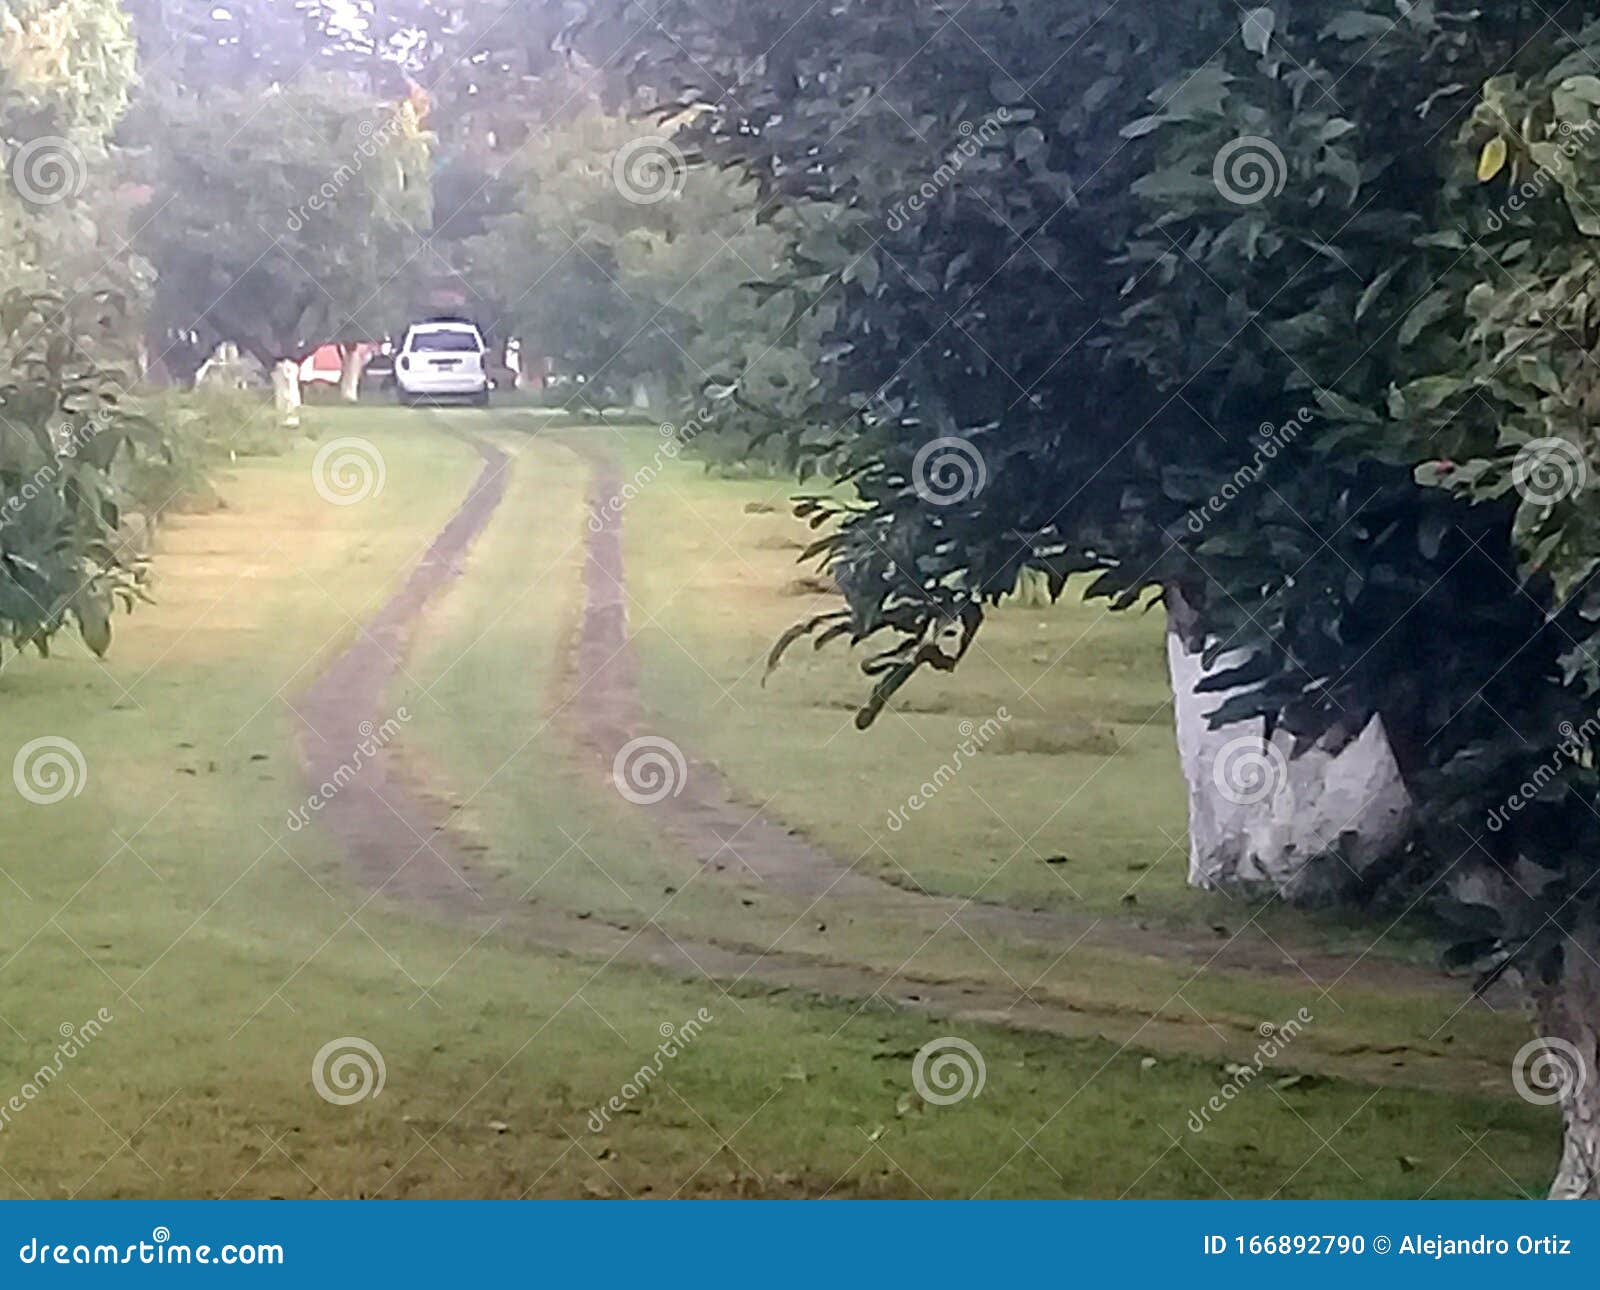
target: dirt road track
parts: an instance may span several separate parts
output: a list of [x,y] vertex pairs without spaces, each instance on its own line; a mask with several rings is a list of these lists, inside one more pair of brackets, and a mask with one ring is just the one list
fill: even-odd
[[[504,940],[592,961],[598,973],[615,964],[646,968],[748,995],[787,991],[1070,1037],[1102,1037],[1138,1047],[1210,1055],[1247,1052],[1259,1042],[1252,1018],[1202,1018],[1177,1001],[1153,1016],[1091,1001],[1062,999],[1042,985],[1024,995],[1010,982],[937,979],[738,941],[739,881],[744,868],[793,901],[796,913],[867,922],[903,920],[939,933],[1035,944],[1058,954],[1074,944],[1105,947],[1209,970],[1261,972],[1306,986],[1339,978],[1373,988],[1460,993],[1430,973],[1318,955],[1291,961],[1265,938],[1189,943],[1139,928],[919,893],[848,867],[775,821],[743,807],[718,771],[690,755],[683,792],[639,808],[671,842],[702,862],[703,881],[727,887],[730,936],[704,940],[669,933],[654,916],[637,923],[612,922],[521,900],[514,877],[496,872],[448,828],[450,806],[418,783],[393,745],[361,758],[353,752],[393,715],[385,700],[427,609],[464,571],[465,561],[504,498],[512,457],[478,436],[458,435],[478,453],[483,465],[470,491],[401,587],[295,704],[302,723],[297,743],[308,791],[330,781],[342,784],[317,817],[339,840],[358,880],[370,895],[415,904]],[[597,776],[609,781],[618,749],[647,730],[641,728],[636,659],[628,638],[621,510],[602,504],[622,493],[616,460],[591,439],[566,442],[593,468],[591,523],[586,542],[583,615],[569,667],[570,689],[557,724]],[[1504,1074],[1432,1045],[1386,1051],[1322,1049],[1303,1039],[1286,1056],[1286,1064],[1383,1082],[1496,1090]]]

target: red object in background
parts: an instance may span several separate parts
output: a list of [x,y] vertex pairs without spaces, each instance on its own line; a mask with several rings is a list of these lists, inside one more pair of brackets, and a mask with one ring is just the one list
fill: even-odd
[[[321,346],[302,361],[300,377],[302,382],[317,381],[333,384],[339,382],[341,371],[340,345],[330,343]],[[363,342],[356,346],[364,361],[379,351],[380,345]]]

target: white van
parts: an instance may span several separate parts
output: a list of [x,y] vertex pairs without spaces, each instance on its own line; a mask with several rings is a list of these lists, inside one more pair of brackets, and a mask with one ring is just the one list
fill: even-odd
[[464,398],[480,406],[488,404],[490,384],[485,362],[485,345],[479,329],[470,321],[455,319],[437,319],[417,322],[409,328],[395,358],[394,374],[399,401],[408,405],[422,400]]

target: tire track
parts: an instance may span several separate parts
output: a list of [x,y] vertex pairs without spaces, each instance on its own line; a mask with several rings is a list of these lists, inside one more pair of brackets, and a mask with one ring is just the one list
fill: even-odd
[[[1153,1014],[1117,1005],[1052,997],[1047,987],[1017,988],[987,980],[937,979],[727,939],[672,935],[653,919],[613,922],[522,900],[512,877],[478,863],[481,848],[449,829],[450,806],[423,785],[391,744],[353,764],[352,751],[389,718],[384,701],[427,609],[463,572],[465,560],[504,499],[511,457],[484,438],[447,430],[478,452],[482,465],[472,488],[401,586],[302,695],[297,746],[307,789],[338,784],[317,818],[336,836],[367,902],[380,897],[418,907],[503,941],[596,963],[595,975],[612,967],[644,969],[711,985],[727,996],[792,993],[859,1004],[857,1009],[911,1010],[959,1021],[1215,1058],[1256,1047],[1256,1017],[1200,1017],[1186,1006],[1169,1006]],[[1095,935],[1070,919],[912,892],[856,871],[792,835],[779,823],[735,805],[729,786],[711,766],[693,761],[684,793],[649,808],[651,821],[714,875],[719,856],[731,854],[775,889],[817,908],[838,908],[861,920],[916,918],[1005,938],[1030,940],[1059,949]],[[572,690],[562,723],[585,760],[609,780],[616,752],[640,731],[636,658],[628,640],[620,514],[590,530],[584,571],[585,605],[570,668]],[[1283,1054],[1282,1067],[1420,1087],[1492,1090],[1504,1083],[1500,1069],[1465,1061],[1442,1047],[1330,1051],[1308,1036]],[[1132,939],[1121,933],[1095,943],[1165,950],[1159,957],[1300,975],[1297,969],[1180,945],[1163,938]],[[569,444],[593,465],[593,498],[617,496],[621,473],[609,454]]]

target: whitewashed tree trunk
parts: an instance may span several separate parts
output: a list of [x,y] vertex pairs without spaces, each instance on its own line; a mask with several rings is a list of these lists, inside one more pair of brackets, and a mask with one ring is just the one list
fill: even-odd
[[1555,1043],[1520,1054],[1518,1091],[1539,1100],[1557,1099],[1563,1115],[1563,1153],[1549,1194],[1551,1199],[1600,1199],[1600,964],[1600,928],[1590,926],[1567,940],[1561,979],[1552,984],[1535,981],[1530,986],[1539,1036]]
[[339,385],[340,396],[344,402],[353,403],[358,402],[360,383],[367,359],[367,352],[364,347],[357,345],[341,345],[339,349],[341,366]]
[[1238,666],[1246,657],[1239,651],[1224,653],[1210,669],[1204,667],[1192,616],[1175,591],[1169,591],[1168,661],[1173,690],[1178,749],[1189,792],[1190,882],[1204,888],[1262,884],[1302,900],[1318,900],[1356,883],[1373,866],[1396,854],[1406,839],[1411,820],[1411,802],[1380,719],[1374,716],[1357,738],[1338,749],[1317,746],[1292,757],[1292,740],[1281,731],[1268,744],[1261,720],[1210,729],[1206,718],[1229,696],[1226,692],[1200,694],[1196,686],[1208,675]]
[[300,409],[302,404],[298,363],[291,359],[283,359],[275,364],[272,371],[272,382],[275,408],[280,426],[296,429],[300,424]]

